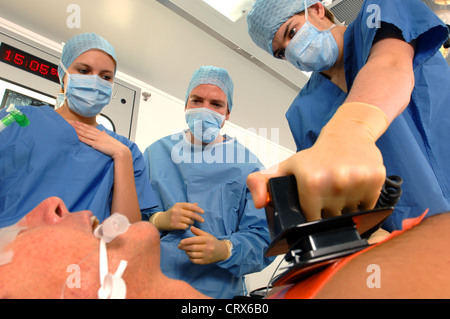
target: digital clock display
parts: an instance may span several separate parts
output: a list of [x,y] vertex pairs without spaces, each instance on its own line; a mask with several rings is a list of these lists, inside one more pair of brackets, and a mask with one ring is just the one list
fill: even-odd
[[57,70],[58,66],[33,55],[4,43],[1,43],[0,48],[0,61],[47,79],[56,83],[60,83]]

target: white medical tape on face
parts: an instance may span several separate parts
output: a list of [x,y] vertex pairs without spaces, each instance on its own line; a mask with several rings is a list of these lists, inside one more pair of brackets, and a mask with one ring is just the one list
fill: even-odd
[[113,239],[127,231],[130,224],[126,216],[122,215],[118,213],[114,213],[113,215],[104,220],[102,224],[97,227],[94,231],[94,237],[105,240],[105,244],[111,242]]
[[24,226],[24,222],[23,220],[15,224],[4,228],[0,228],[0,266],[11,262],[14,254],[12,247],[9,247],[14,241],[19,233],[21,231],[27,227]]

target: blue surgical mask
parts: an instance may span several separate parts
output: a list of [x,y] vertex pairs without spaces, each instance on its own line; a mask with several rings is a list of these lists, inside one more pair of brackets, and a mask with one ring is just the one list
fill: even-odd
[[221,114],[211,110],[207,108],[195,108],[191,109],[188,109],[185,114],[186,121],[191,132],[195,138],[205,143],[210,143],[215,140],[218,136],[222,125],[225,119],[225,116]]
[[101,79],[98,75],[70,74],[66,71],[67,83],[65,90],[65,99],[68,103],[69,108],[79,115],[86,117],[93,117],[99,114],[106,105],[108,105],[111,99],[113,86],[111,82]]
[[306,22],[295,35],[291,40],[285,51],[286,59],[292,64],[299,69],[306,72],[315,71],[321,72],[330,69],[336,62],[339,54],[339,50],[336,41],[330,31],[336,26],[335,24],[329,29],[322,31],[319,30],[307,20],[307,9],[305,9],[305,16]]

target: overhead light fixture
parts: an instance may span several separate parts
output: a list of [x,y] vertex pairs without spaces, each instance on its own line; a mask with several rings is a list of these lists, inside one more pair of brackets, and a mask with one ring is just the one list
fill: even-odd
[[230,20],[235,22],[249,11],[253,7],[254,0],[202,0],[206,3],[212,7]]
[[434,0],[434,4],[435,3],[439,5],[450,5],[450,0]]

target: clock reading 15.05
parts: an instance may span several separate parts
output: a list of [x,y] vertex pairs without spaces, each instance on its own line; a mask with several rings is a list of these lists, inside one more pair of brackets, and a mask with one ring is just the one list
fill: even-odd
[[0,50],[0,61],[4,62],[15,67],[22,69],[26,71],[45,78],[54,82],[59,83],[59,79],[57,71],[58,66],[54,64],[37,57],[26,52],[13,47],[4,43],[1,43]]

